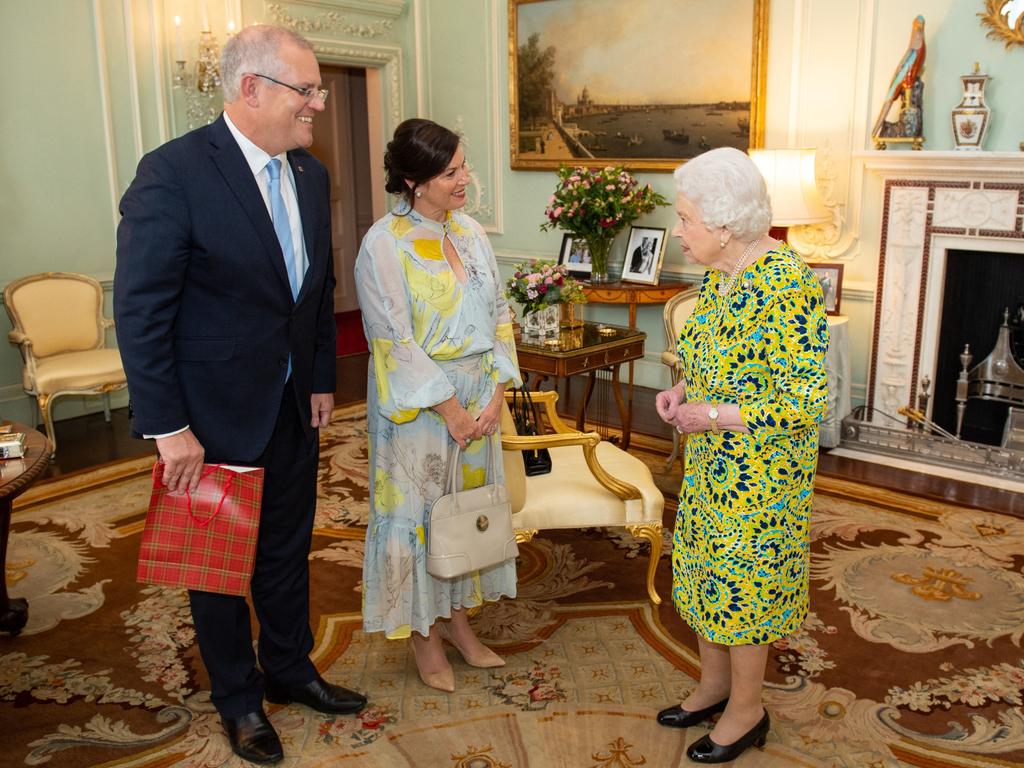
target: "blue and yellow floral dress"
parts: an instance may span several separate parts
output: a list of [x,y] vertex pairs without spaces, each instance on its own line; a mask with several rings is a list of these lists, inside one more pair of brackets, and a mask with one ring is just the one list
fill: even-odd
[[[443,418],[431,408],[455,395],[475,418],[491,399],[497,384],[521,386],[510,315],[492,249],[482,227],[469,216],[454,211],[443,224],[413,212],[391,212],[373,225],[362,241],[355,268],[356,288],[370,352],[367,401],[370,476],[372,487],[363,569],[363,621],[366,632],[384,631],[388,638],[407,638],[413,630],[425,635],[438,617],[450,617],[452,610],[516,594],[515,559],[463,577],[439,580],[425,572],[426,540],[430,506],[444,491],[449,453],[454,445]],[[485,482],[485,441],[473,441],[462,454],[464,488],[477,487]],[[442,253],[442,236],[446,233],[461,258],[467,277],[464,286],[457,279]],[[495,457],[495,468],[502,480],[501,455]]]
[[820,286],[813,273],[788,246],[781,246],[756,260],[737,281],[735,290],[723,299],[715,289],[719,272],[708,270],[695,307],[677,343],[690,402],[737,403],[750,435],[732,431],[694,433],[687,440],[685,470],[673,542],[673,601],[681,616],[706,640],[726,645],[767,644],[800,628],[808,609],[809,519],[817,459],[818,425],[825,411],[827,391],[824,362],[828,344],[828,329]]

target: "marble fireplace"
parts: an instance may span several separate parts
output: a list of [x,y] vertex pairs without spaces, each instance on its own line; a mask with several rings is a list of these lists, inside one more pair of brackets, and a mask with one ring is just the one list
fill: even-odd
[[[894,414],[899,407],[917,403],[922,379],[927,376],[934,387],[944,295],[953,295],[959,301],[976,303],[980,311],[991,312],[991,298],[980,295],[957,295],[954,285],[946,292],[947,255],[954,252],[1019,254],[1024,275],[1024,153],[922,153],[919,162],[867,161],[867,170],[883,174],[884,188],[881,242],[872,344],[867,386],[867,406]],[[994,321],[989,345],[973,349],[975,365],[992,350],[998,323]],[[1024,298],[1024,281],[1020,293]]]
[[[1013,311],[1024,297],[1024,153],[954,152],[862,152],[865,172],[881,177],[883,194],[881,238],[864,422],[884,428],[912,431],[897,409],[918,406],[922,380],[928,380],[930,399],[927,416],[932,417],[941,340],[943,357],[948,363],[950,352],[947,345],[959,339],[959,329],[942,331],[944,301],[967,302],[992,320],[991,330],[972,343],[973,367],[989,354],[995,344],[1004,301]],[[968,291],[955,283],[947,284],[947,268],[956,262],[960,275],[973,259],[994,258],[1008,277],[979,286],[996,285],[989,295],[976,284]],[[921,462],[936,447],[896,436],[888,452],[900,455],[919,453]],[[949,454],[937,463],[956,466],[956,443],[937,448]],[[1003,457],[1015,476],[1024,470],[1024,456]],[[942,373],[947,398],[951,390],[947,371]],[[981,463],[989,464],[994,452]]]

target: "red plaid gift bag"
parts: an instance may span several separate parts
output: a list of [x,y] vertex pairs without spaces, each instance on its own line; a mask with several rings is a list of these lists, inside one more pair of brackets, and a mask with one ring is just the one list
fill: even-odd
[[247,595],[253,570],[257,543],[264,474],[263,468],[233,467],[217,464],[204,466],[199,487],[194,493],[172,494],[162,482],[163,464],[159,461],[153,468],[153,487],[140,549],[137,578],[140,582],[242,596]]

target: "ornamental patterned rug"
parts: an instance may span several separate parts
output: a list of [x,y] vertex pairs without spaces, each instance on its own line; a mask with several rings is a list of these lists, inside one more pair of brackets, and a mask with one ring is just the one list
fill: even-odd
[[[646,546],[623,531],[544,532],[520,550],[518,598],[486,606],[473,620],[478,634],[509,661],[497,671],[470,668],[449,648],[458,690],[447,696],[420,683],[407,645],[362,634],[358,609],[368,487],[363,406],[342,408],[322,437],[319,506],[310,562],[316,662],[326,679],[368,692],[372,704],[357,717],[330,717],[296,705],[267,709],[285,744],[286,765],[459,768],[658,768],[688,764],[683,750],[708,727],[679,731],[656,726],[654,713],[686,695],[699,675],[695,638],[667,602],[656,608],[645,599]],[[773,720],[766,748],[745,752],[736,766],[840,766],[847,768],[918,766],[1003,766],[1024,764],[1024,651],[1024,521],[819,477],[812,528],[811,614],[800,632],[772,646],[764,698]],[[133,576],[149,489],[149,462],[144,460],[119,463],[33,488],[20,499],[14,515],[5,575],[12,595],[30,600],[30,621],[21,635],[0,640],[0,765],[237,766],[212,707],[184,592],[137,584]],[[670,531],[676,505],[669,499],[658,590],[668,600]],[[661,473],[665,455],[634,446],[633,451]]]

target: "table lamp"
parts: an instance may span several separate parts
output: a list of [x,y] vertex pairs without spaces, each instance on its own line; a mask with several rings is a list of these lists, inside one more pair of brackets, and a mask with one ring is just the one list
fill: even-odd
[[785,240],[789,226],[812,224],[831,220],[832,216],[822,199],[816,185],[815,148],[799,148],[795,149],[751,149],[748,153],[765,178],[772,207],[770,236]]

